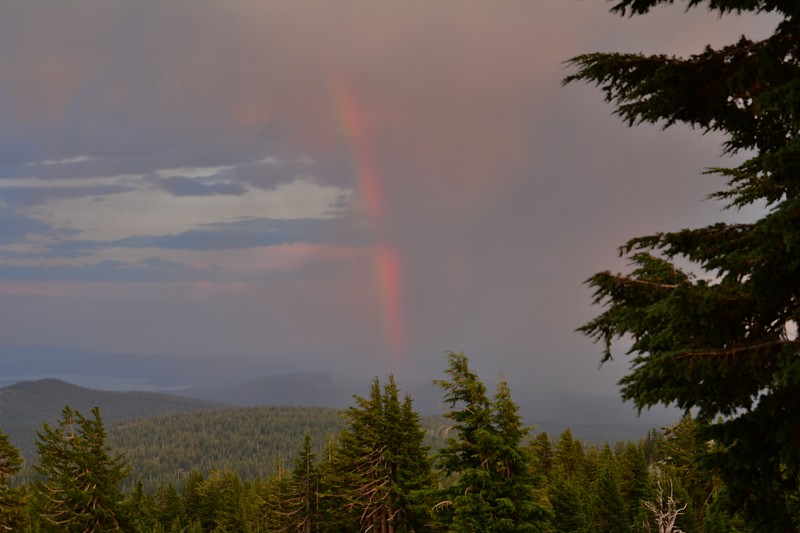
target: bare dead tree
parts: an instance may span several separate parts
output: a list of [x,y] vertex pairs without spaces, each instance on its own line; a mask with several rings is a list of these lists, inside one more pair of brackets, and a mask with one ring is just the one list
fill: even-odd
[[675,526],[675,522],[678,516],[682,514],[687,507],[688,503],[678,508],[679,501],[673,497],[673,485],[670,479],[670,490],[665,499],[663,489],[659,480],[657,483],[657,488],[656,503],[648,502],[643,502],[646,508],[653,513],[658,529],[658,533],[686,533]]

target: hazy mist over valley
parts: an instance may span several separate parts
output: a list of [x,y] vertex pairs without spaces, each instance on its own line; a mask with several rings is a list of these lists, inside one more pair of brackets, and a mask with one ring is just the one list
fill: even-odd
[[[220,3],[24,2],[8,6],[0,22],[2,59],[0,111],[0,383],[54,376],[92,388],[166,391],[244,403],[260,401],[255,389],[274,401],[306,403],[318,399],[342,408],[376,376],[394,375],[424,411],[433,412],[440,398],[430,383],[441,376],[447,351],[464,352],[488,385],[505,375],[528,420],[661,425],[667,417],[658,411],[637,419],[633,407],[619,403],[617,382],[628,370],[624,354],[598,371],[601,348],[574,331],[595,313],[585,279],[598,270],[624,268],[615,247],[637,233],[704,223],[722,205],[703,199],[720,181],[701,172],[721,161],[717,137],[675,128],[665,132],[645,124],[633,132],[617,119],[592,87],[561,84],[567,59],[596,47],[683,54],[742,35],[768,35],[776,21],[770,16],[719,17],[698,9],[688,18],[677,4],[631,20],[609,14],[606,1],[372,3],[368,8],[352,2],[224,2]],[[747,220],[754,215],[748,208],[724,216]],[[276,393],[287,379],[305,383]]]
[[[0,364],[1,385],[55,378],[87,388],[111,391],[150,391],[237,406],[279,405],[320,406],[344,409],[352,405],[354,393],[365,397],[373,377],[386,378],[380,375],[360,376],[332,368],[313,369],[293,361],[271,361],[263,358],[235,356],[202,356],[198,357],[112,354],[49,346],[19,347],[3,346]],[[674,423],[681,415],[677,411],[660,409],[644,412],[638,417],[630,405],[622,403],[613,391],[604,395],[532,387],[524,381],[509,378],[512,392],[526,423],[541,426],[553,432],[570,426],[577,435],[588,438],[598,435],[622,438],[636,438],[651,429]],[[402,391],[411,395],[417,410],[424,415],[438,415],[445,410],[441,390],[432,383],[440,375],[432,375],[429,381],[398,381]],[[487,379],[487,387],[493,383]]]

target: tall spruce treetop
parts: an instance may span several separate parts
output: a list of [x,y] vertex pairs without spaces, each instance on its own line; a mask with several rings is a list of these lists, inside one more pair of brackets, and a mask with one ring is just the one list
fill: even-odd
[[[611,358],[611,340],[629,335],[633,359],[630,373],[621,380],[622,395],[642,408],[661,403],[697,410],[700,432],[723,445],[706,464],[717,467],[731,491],[733,506],[741,507],[760,531],[799,531],[800,515],[796,502],[800,464],[800,349],[797,333],[800,311],[800,5],[796,0],[685,0],[688,7],[703,6],[722,15],[744,12],[768,12],[782,18],[771,36],[758,42],[744,37],[719,49],[708,47],[687,58],[659,55],[591,53],[570,60],[577,72],[564,80],[595,83],[627,124],[652,123],[667,127],[679,123],[725,135],[724,153],[744,155],[747,159],[735,168],[712,168],[707,172],[725,177],[726,186],[711,197],[725,201],[728,207],[766,206],[765,215],[753,223],[724,224],[637,237],[621,247],[621,254],[629,257],[634,268],[627,274],[603,272],[590,278],[596,301],[606,310],[579,330],[606,345],[604,361]],[[672,0],[618,0],[611,11],[639,16]]]
[[428,447],[423,444],[425,433],[419,424],[419,416],[414,410],[409,395],[401,403],[400,392],[391,374],[382,391],[378,378],[373,380],[368,399],[355,396],[356,405],[344,412],[349,425],[341,432],[338,460],[341,479],[340,493],[348,499],[346,506],[358,517],[358,526],[364,530],[375,530],[401,532],[419,530],[426,521],[416,494],[431,483],[430,463],[428,459]]
[[7,435],[0,429],[0,531],[12,531],[21,524],[24,505],[23,499],[19,490],[9,486],[9,480],[15,476],[21,469],[23,461],[18,448],[11,444]]
[[544,498],[536,492],[530,457],[521,444],[527,433],[506,382],[501,380],[493,400],[487,396],[485,387],[475,372],[470,370],[466,356],[462,353],[449,353],[449,367],[446,371],[451,380],[435,380],[445,393],[445,401],[452,409],[444,415],[453,422],[453,436],[448,437],[445,446],[438,451],[437,462],[443,473],[452,477],[452,484],[437,492],[438,501],[434,508],[434,520],[437,526],[448,531],[463,532],[535,532],[548,530],[550,510]]
[[54,427],[44,424],[43,431],[39,433],[36,444],[39,452],[39,464],[33,467],[44,478],[36,484],[41,501],[41,517],[56,530],[70,533],[94,533],[121,530],[120,516],[122,496],[118,488],[130,470],[121,455],[115,454],[106,444],[106,432],[97,407],[92,410],[92,418],[87,418],[65,405],[61,418]]

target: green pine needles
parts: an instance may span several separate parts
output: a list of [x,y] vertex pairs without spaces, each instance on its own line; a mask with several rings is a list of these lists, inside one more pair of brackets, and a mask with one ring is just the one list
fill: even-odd
[[10,480],[20,471],[23,462],[18,449],[10,443],[8,436],[0,430],[0,531],[13,531],[20,528],[24,521],[24,512],[25,502],[21,491],[9,485]]
[[[622,395],[641,408],[663,403],[698,412],[698,434],[719,444],[702,460],[705,467],[718,471],[726,483],[731,508],[743,509],[756,531],[798,531],[800,527],[800,380],[800,342],[797,335],[800,312],[800,4],[795,0],[690,0],[688,7],[704,5],[722,15],[744,11],[773,13],[783,18],[771,36],[759,42],[745,38],[719,49],[709,47],[687,58],[596,52],[571,59],[575,71],[564,82],[584,81],[597,85],[627,124],[652,123],[666,127],[679,123],[725,135],[724,153],[748,155],[748,159],[735,168],[712,168],[708,172],[726,177],[727,187],[713,195],[734,209],[752,204],[767,206],[763,218],[748,224],[719,224],[634,238],[619,249],[634,267],[629,273],[600,272],[589,279],[595,302],[606,310],[579,330],[606,346],[604,361],[610,358],[612,340],[631,337],[632,370],[621,382]],[[617,2],[612,11],[639,16],[672,0],[625,0]],[[687,261],[693,265],[692,272],[677,266]]]
[[535,532],[548,530],[550,509],[545,497],[537,491],[529,451],[523,447],[523,440],[527,434],[516,404],[512,402],[508,384],[501,379],[494,396],[490,401],[485,387],[477,375],[469,367],[465,354],[449,353],[447,373],[451,379],[435,381],[445,392],[445,402],[451,407],[445,416],[454,422],[448,440],[437,456],[437,463],[443,474],[450,476],[452,483],[436,493],[438,500],[434,507],[434,519],[444,530],[460,532]]
[[121,508],[122,495],[119,486],[129,471],[122,457],[111,452],[105,442],[106,432],[97,407],[93,409],[91,419],[65,405],[61,418],[53,428],[45,424],[42,432],[38,434],[39,464],[34,467],[43,478],[37,485],[40,516],[56,530],[71,533],[89,533],[121,530]]
[[340,435],[336,464],[339,475],[334,485],[339,493],[345,496],[344,506],[359,525],[362,531],[380,531],[409,532],[422,530],[427,520],[427,511],[421,492],[429,487],[433,480],[427,445],[423,444],[425,434],[419,424],[419,415],[413,410],[411,398],[406,395],[402,401],[394,379],[391,375],[383,387],[377,379],[373,380],[369,396],[365,398],[356,396],[354,405],[344,412],[348,425]]
[[[438,382],[445,393],[447,431],[443,436],[441,418],[423,428],[409,396],[402,396],[391,375],[384,384],[375,378],[366,397],[354,396],[354,404],[342,414],[346,425],[337,435],[329,434],[324,449],[313,446],[313,427],[306,431],[291,460],[276,449],[272,458],[279,468],[267,477],[241,475],[226,462],[200,470],[188,458],[177,485],[162,483],[148,489],[141,471],[134,469],[121,495],[120,480],[129,471],[121,457],[104,444],[105,433],[97,408],[90,419],[66,406],[54,426],[46,425],[39,435],[38,481],[21,484],[19,452],[0,431],[0,532],[42,533],[119,531],[127,533],[234,533],[273,532],[334,533],[356,531],[393,533],[430,532],[530,532],[567,533],[656,531],[658,517],[673,510],[674,527],[690,532],[752,531],[731,508],[730,490],[720,477],[695,468],[695,458],[724,447],[697,437],[697,421],[688,416],[664,433],[652,429],[645,440],[600,444],[577,440],[568,428],[554,441],[544,432],[530,438],[506,382],[501,379],[491,397],[463,354],[448,354],[447,378]],[[152,455],[159,461],[170,446],[203,448],[203,443],[184,431],[174,443],[163,442],[155,432],[141,431],[135,438],[161,442]],[[242,451],[232,444],[229,456],[254,454],[254,446]],[[233,443],[236,429],[221,431]],[[432,440],[438,448],[435,453],[423,442]],[[205,432],[207,426],[199,425],[193,432]],[[161,467],[175,469],[171,462]],[[225,408],[228,417],[236,412]]]

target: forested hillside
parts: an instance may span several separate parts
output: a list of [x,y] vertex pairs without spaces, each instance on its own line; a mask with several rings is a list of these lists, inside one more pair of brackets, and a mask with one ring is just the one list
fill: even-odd
[[[34,476],[32,465],[36,457],[35,438],[44,423],[53,424],[66,403],[77,412],[88,413],[98,405],[107,424],[109,444],[130,463],[136,480],[141,480],[148,489],[169,482],[180,484],[192,469],[205,473],[218,469],[234,472],[244,481],[267,477],[290,462],[292,457],[300,450],[305,432],[312,436],[313,450],[319,454],[330,439],[342,430],[344,422],[341,410],[321,407],[286,406],[224,407],[217,404],[161,394],[136,392],[123,393],[93,390],[53,379],[32,382],[23,382],[0,389],[0,428],[9,435],[11,442],[20,449],[26,462],[19,477],[20,482],[31,481]],[[441,443],[442,417],[423,417],[421,423],[426,432],[426,442],[435,446]],[[126,481],[126,485],[132,484],[132,477]]]
[[35,455],[34,439],[36,431],[41,429],[43,423],[53,423],[57,418],[66,403],[76,410],[87,413],[94,407],[100,407],[105,422],[110,424],[119,421],[154,416],[162,414],[219,408],[222,404],[157,393],[143,392],[118,392],[102,391],[81,387],[56,379],[44,379],[35,381],[25,381],[0,388],[0,426],[10,437],[11,442],[19,448],[26,459],[32,459]]
[[[234,472],[244,481],[265,478],[288,466],[302,447],[304,435],[309,434],[313,453],[320,455],[345,426],[344,414],[341,410],[319,407],[285,406],[258,406],[247,408],[228,408],[171,414],[122,422],[109,427],[108,434],[110,445],[125,456],[136,474],[135,479],[141,480],[147,489],[169,482],[180,484],[191,470],[207,473],[216,469]],[[434,449],[441,447],[447,427],[445,419],[440,416],[420,417],[420,425],[424,432],[424,443]]]
[[598,445],[577,440],[568,429],[555,438],[544,432],[532,433],[524,425],[507,383],[501,379],[491,395],[461,354],[450,354],[446,380],[437,380],[448,409],[442,418],[423,420],[415,410],[411,396],[402,396],[392,377],[382,384],[376,377],[366,397],[355,396],[353,405],[343,412],[322,408],[260,407],[173,414],[119,423],[107,430],[96,407],[90,415],[64,406],[58,419],[39,430],[36,461],[23,466],[17,450],[0,431],[0,528],[30,532],[91,531],[161,532],[346,531],[519,531],[572,533],[654,531],[665,519],[684,531],[749,531],[740,517],[725,510],[726,486],[717,476],[698,472],[695,461],[718,446],[696,438],[694,419],[687,417],[664,433],[654,430],[641,440]]
[[110,445],[125,456],[136,475],[148,488],[169,482],[180,484],[191,470],[207,473],[216,468],[234,472],[243,480],[266,478],[291,459],[301,448],[305,432],[311,436],[315,452],[321,452],[328,440],[339,432],[344,424],[340,411],[326,408],[269,406],[246,408],[227,408],[210,411],[177,413],[122,422],[109,427],[108,434]]
[[[11,443],[20,449],[26,461],[19,479],[26,482],[33,478],[32,466],[36,457],[35,438],[45,422],[53,424],[65,404],[82,413],[89,413],[95,406],[99,407],[107,427],[112,447],[122,453],[146,488],[169,482],[179,484],[190,470],[205,472],[220,468],[234,472],[246,481],[271,475],[301,449],[304,432],[310,433],[314,453],[321,453],[330,437],[343,428],[342,409],[298,406],[258,406],[242,408],[158,393],[101,391],[78,386],[56,379],[23,382],[0,388],[0,428],[9,435]],[[638,438],[644,434],[639,427],[605,425],[601,426],[578,426],[572,429],[573,434],[593,443]],[[441,415],[421,416],[420,423],[425,431],[425,442],[435,449],[441,446],[447,424]],[[558,435],[565,425],[546,423],[536,426],[537,430]]]

